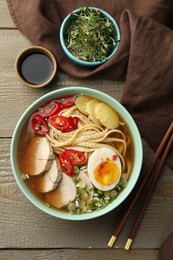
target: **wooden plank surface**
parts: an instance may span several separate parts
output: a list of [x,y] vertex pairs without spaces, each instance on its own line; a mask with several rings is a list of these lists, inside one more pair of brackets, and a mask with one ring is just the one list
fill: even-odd
[[31,45],[31,44],[21,33],[16,30],[0,30],[0,69],[1,67],[0,74],[1,93],[0,98],[0,109],[3,110],[3,107],[6,107],[6,112],[11,116],[10,125],[4,116],[0,118],[0,125],[3,125],[0,135],[10,137],[15,126],[19,118],[26,108],[33,102],[38,98],[44,94],[61,87],[75,86],[79,86],[95,88],[104,91],[109,94],[118,99],[121,95],[123,88],[124,83],[102,80],[103,81],[93,80],[78,80],[70,77],[60,72],[57,77],[53,83],[47,87],[40,89],[34,89],[23,86],[19,81],[16,75],[15,70],[15,64],[16,58],[20,52],[25,48]]
[[[121,207],[110,213],[94,220],[78,222],[71,222],[54,218],[45,214],[33,206],[23,195],[19,189],[15,181],[11,170],[9,149],[10,145],[10,139],[3,138],[5,139],[0,139],[0,152],[1,156],[0,161],[0,206],[1,210],[0,227],[0,247],[3,248],[59,248],[63,247],[82,248],[107,248],[107,243],[113,228],[119,217],[118,215],[120,208],[128,206],[124,202]],[[173,177],[171,172],[166,168],[158,184],[157,188],[150,204],[146,211],[146,213],[136,238],[133,244],[133,248],[158,248],[169,233],[169,232],[172,227],[173,205],[173,190],[169,188],[173,183]],[[137,208],[135,208],[115,246],[118,248],[123,248],[126,239],[128,235],[128,231],[137,211]],[[148,161],[148,153],[143,156]]]
[[20,254],[19,255],[19,250],[5,250],[0,252],[0,259],[7,260],[21,260],[26,259],[24,260],[39,259],[50,260],[54,259],[59,260],[97,260],[97,259],[102,260],[111,260],[115,259],[120,260],[158,260],[157,256],[158,254],[157,250],[131,250],[130,252],[126,252],[123,250],[119,250],[115,249],[111,250],[88,250],[80,249],[82,250],[72,249],[63,249],[59,250],[29,250],[31,251],[25,250],[20,250]]
[[[72,86],[81,86],[94,88],[104,91],[119,100],[122,94],[124,83],[120,82],[92,80],[79,80],[59,72],[54,82],[49,87],[34,90],[23,86],[18,80],[16,76],[14,67],[16,58],[19,52],[31,44],[16,28],[9,14],[5,0],[0,0],[0,111],[6,111],[0,114],[0,260],[13,259],[87,259],[114,259],[123,260],[130,259],[153,260],[157,259],[158,249],[164,240],[173,229],[173,223],[172,219],[173,213],[173,175],[171,170],[167,167],[165,167],[149,206],[145,211],[145,215],[131,250],[127,252],[123,250],[124,244],[128,235],[129,228],[134,218],[138,208],[136,207],[129,218],[123,231],[113,249],[108,249],[107,244],[114,226],[118,222],[120,209],[127,206],[128,200],[123,203],[121,207],[106,215],[94,220],[78,222],[71,222],[54,218],[41,212],[26,199],[18,187],[13,176],[10,163],[10,147],[11,137],[15,126],[21,115],[28,106],[39,97],[57,88]],[[144,155],[143,174],[153,154],[153,152],[143,139]]]

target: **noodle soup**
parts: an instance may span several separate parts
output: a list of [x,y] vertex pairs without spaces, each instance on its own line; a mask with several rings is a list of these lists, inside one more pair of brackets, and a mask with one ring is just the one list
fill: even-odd
[[23,127],[19,140],[17,156],[21,175],[26,184],[29,188],[43,203],[49,207],[68,212],[71,214],[82,214],[89,213],[103,209],[117,199],[120,194],[128,184],[134,164],[134,147],[131,133],[124,119],[109,105],[100,100],[90,96],[84,95],[73,95],[71,96],[55,99],[39,107],[30,117]]

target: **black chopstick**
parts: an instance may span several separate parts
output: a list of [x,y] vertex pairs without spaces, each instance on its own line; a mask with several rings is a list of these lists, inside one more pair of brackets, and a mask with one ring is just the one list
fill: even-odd
[[[135,195],[132,200],[124,215],[122,216],[121,220],[115,229],[108,243],[108,247],[112,247],[119,234],[124,226],[125,223],[130,213],[141,193],[153,170],[160,156],[164,149],[166,144],[167,144],[168,140],[170,140],[169,144],[170,143],[172,142],[173,122],[172,122],[162,140],[154,156],[153,157],[151,162],[145,174],[143,179],[139,184],[136,191]],[[171,145],[168,145],[165,151],[164,154],[166,153],[166,157],[165,155],[164,158],[161,159],[159,168],[158,169],[160,168],[159,173],[161,169],[162,168],[165,161],[170,148],[171,148]],[[132,238],[130,237],[131,233],[130,233],[129,237],[125,246],[126,251],[127,250],[129,249],[132,242]],[[134,235],[135,233],[138,230],[135,230]],[[165,152],[167,151],[168,149],[168,152]]]

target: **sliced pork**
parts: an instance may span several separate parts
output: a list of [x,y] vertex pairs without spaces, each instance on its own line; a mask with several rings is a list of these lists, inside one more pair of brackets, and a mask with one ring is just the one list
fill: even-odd
[[62,172],[59,166],[58,160],[54,159],[52,164],[49,170],[42,175],[31,177],[27,180],[28,184],[30,184],[33,189],[38,192],[43,193],[49,192],[54,190],[56,188],[62,177]]
[[29,175],[30,176],[34,176],[39,175],[45,172],[50,169],[51,166],[54,158],[55,158],[55,156],[49,143],[49,142],[46,137],[35,136],[35,137],[30,138],[29,143],[28,141],[27,149],[26,151],[22,169],[23,169],[24,173]]
[[47,193],[45,193],[45,198],[48,203],[52,206],[59,209],[64,207],[68,205],[70,203],[68,202],[74,201],[74,200],[76,196],[76,187],[74,182],[72,178],[64,173],[62,173],[62,178],[58,186],[54,191]]

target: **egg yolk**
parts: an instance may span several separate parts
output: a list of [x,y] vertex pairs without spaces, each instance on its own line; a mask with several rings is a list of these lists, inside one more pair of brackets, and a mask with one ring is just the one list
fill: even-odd
[[111,160],[106,160],[108,161],[103,162],[96,167],[94,171],[94,177],[96,181],[100,184],[104,186],[108,186],[114,183],[118,180],[120,174],[118,166]]

